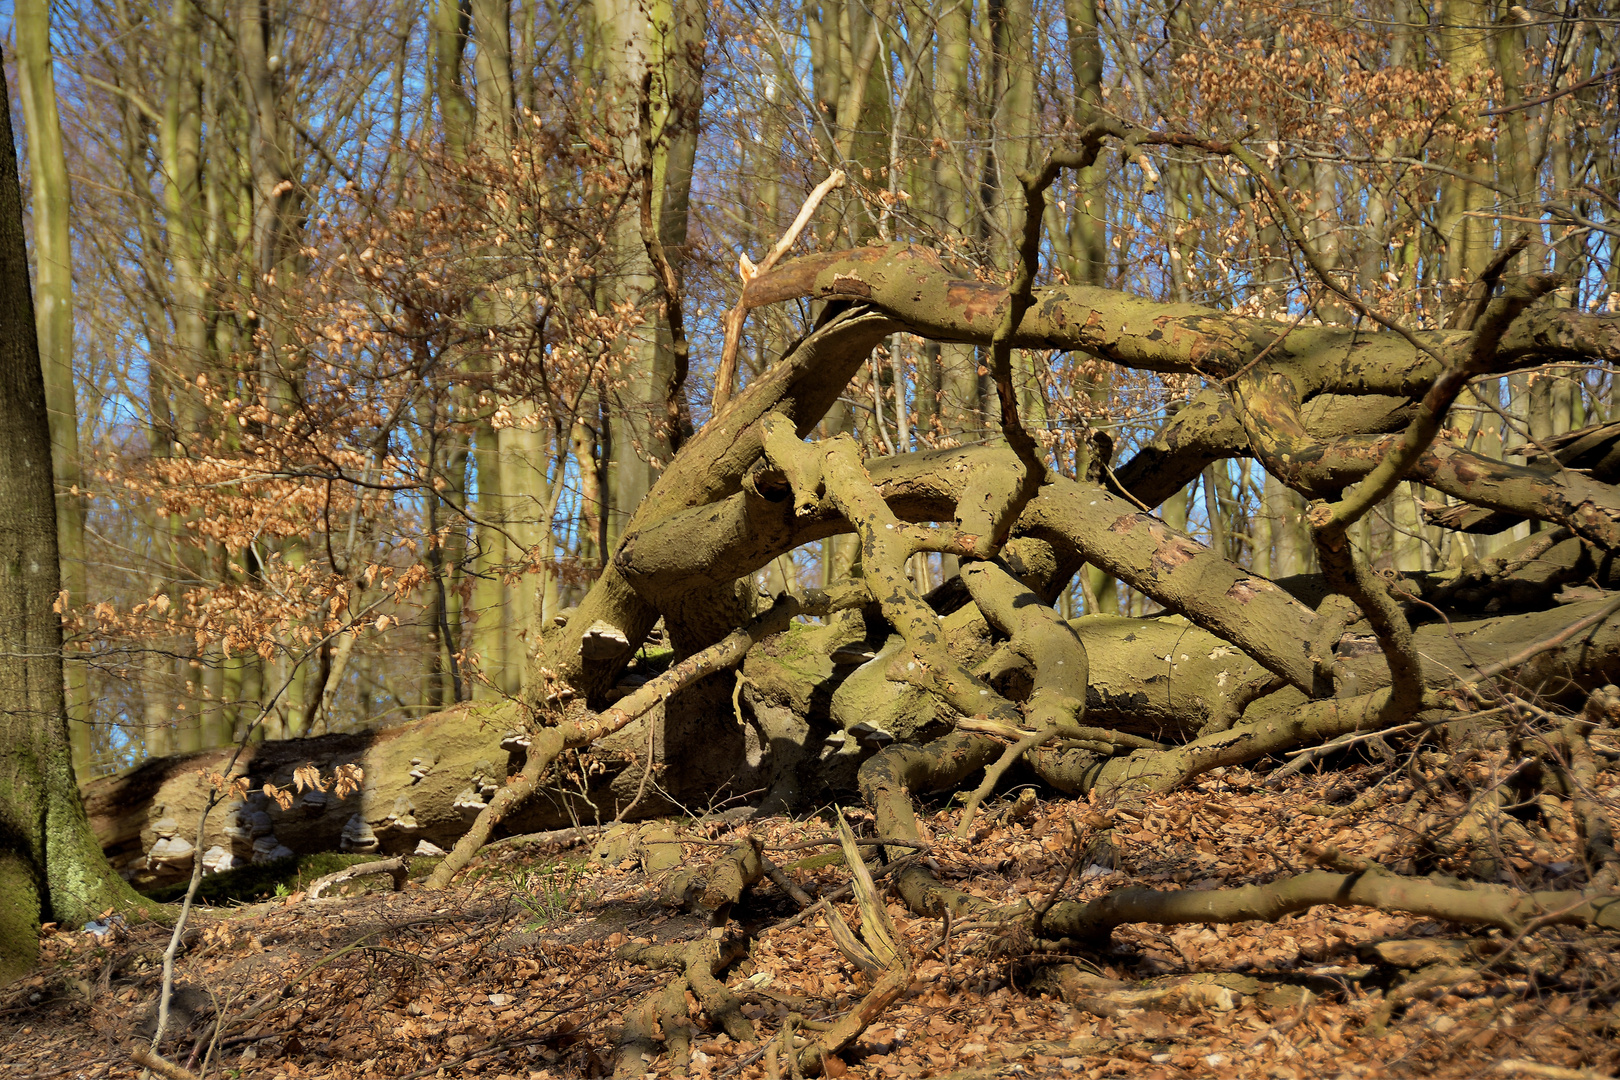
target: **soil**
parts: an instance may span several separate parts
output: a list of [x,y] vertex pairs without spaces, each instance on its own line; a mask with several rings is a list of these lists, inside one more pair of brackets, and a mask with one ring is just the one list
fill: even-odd
[[[1099,950],[1037,953],[991,926],[914,917],[890,899],[890,913],[914,964],[910,988],[827,1071],[862,1078],[981,1076],[1189,1077],[1600,1076],[1620,1071],[1620,935],[1549,927],[1519,937],[1361,909],[1319,908],[1269,924],[1126,926]],[[767,1077],[767,1048],[790,1013],[812,1022],[837,1018],[861,1000],[870,983],[835,945],[820,911],[800,920],[794,900],[762,880],[721,926],[661,902],[661,876],[646,874],[632,855],[613,866],[586,851],[506,844],[487,850],[451,890],[391,892],[388,876],[351,882],[347,894],[308,902],[301,890],[254,905],[194,910],[176,973],[175,1014],[162,1056],[197,1073],[232,1078],[476,1076],[533,1080],[612,1075],[625,1013],[672,977],[616,958],[622,944],[747,933],[751,950],[722,975],[762,1037],[748,1044],[719,1033],[696,1008],[691,1076]],[[1444,830],[1403,826],[1403,788],[1377,764],[1265,786],[1257,773],[1234,769],[1117,813],[1107,844],[1071,823],[1097,815],[1071,801],[1009,797],[982,810],[976,838],[955,840],[956,809],[938,806],[924,817],[929,862],[942,880],[996,901],[1045,900],[1067,875],[1064,896],[1088,898],[1129,884],[1196,889],[1258,883],[1309,867],[1301,852],[1313,843],[1376,859],[1403,872],[1454,871],[1480,854],[1434,841]],[[151,1030],[169,929],[151,922],[98,936],[62,927],[45,939],[38,973],[0,991],[0,1077],[132,1077],[136,1033]],[[830,835],[826,820],[777,818],[677,825],[686,866],[714,857],[746,829],[812,898],[838,890],[850,876],[824,849],[776,846]],[[1234,991],[1212,1005],[1089,1011],[1063,1000],[1040,967],[1068,962],[1093,975],[1149,986],[1196,972]],[[1502,879],[1541,889],[1579,881],[1572,837],[1538,826],[1498,845]],[[1382,778],[1389,801],[1344,817],[1322,812]],[[631,1075],[671,1075],[667,1053]],[[853,901],[839,906],[851,926],[860,921]],[[858,833],[871,819],[851,813]]]

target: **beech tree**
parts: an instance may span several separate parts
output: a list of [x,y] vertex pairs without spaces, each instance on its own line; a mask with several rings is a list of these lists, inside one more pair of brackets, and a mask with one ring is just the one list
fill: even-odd
[[0,79],[0,137],[6,148],[0,167],[0,436],[9,450],[0,477],[0,982],[27,971],[33,964],[41,921],[79,923],[138,900],[125,882],[111,870],[92,831],[74,779],[62,658],[61,601],[50,423],[31,290],[8,91]]

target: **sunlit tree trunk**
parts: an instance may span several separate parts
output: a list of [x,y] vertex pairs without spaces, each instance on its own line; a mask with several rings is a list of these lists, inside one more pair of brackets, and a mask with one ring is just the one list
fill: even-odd
[[[62,584],[72,604],[81,605],[87,601],[87,555],[85,547],[85,502],[77,490],[80,483],[78,417],[73,379],[73,308],[72,257],[69,221],[71,194],[58,108],[50,34],[49,4],[44,0],[17,0],[14,11],[21,104],[28,136],[35,261],[36,319],[51,433],[53,476],[56,490],[58,547],[62,568]],[[69,725],[76,769],[85,773],[91,765],[92,713],[86,664],[70,657],[65,660]]]
[[[1485,213],[1494,197],[1486,185],[1494,178],[1493,142],[1469,103],[1461,105],[1454,115],[1460,131],[1452,145],[1449,166],[1481,182],[1442,178],[1439,232],[1445,241],[1444,285],[1449,307],[1457,303],[1488,260],[1494,245],[1494,226]],[[1448,66],[1454,87],[1463,87],[1468,80],[1489,73],[1488,34],[1481,28],[1490,25],[1490,8],[1477,0],[1444,0],[1437,9],[1441,58]],[[1469,101],[1480,95],[1468,94]]]
[[36,958],[40,924],[46,920],[75,928],[109,908],[129,907],[135,894],[108,866],[85,814],[74,775],[64,688],[61,624],[56,607],[60,585],[49,410],[32,304],[8,91],[0,80],[0,317],[0,442],[8,451],[0,457],[0,982],[26,974]]

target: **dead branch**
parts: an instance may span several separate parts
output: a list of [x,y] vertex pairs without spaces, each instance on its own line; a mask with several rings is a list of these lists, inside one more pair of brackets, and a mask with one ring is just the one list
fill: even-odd
[[392,875],[394,891],[402,891],[409,873],[405,858],[397,857],[390,859],[352,866],[321,877],[311,884],[306,893],[306,899],[312,901],[320,898],[322,892],[334,886],[360,877],[384,874]]
[[147,1047],[137,1044],[131,1053],[131,1059],[134,1063],[172,1080],[201,1080],[197,1075],[179,1065],[164,1059]]
[[792,224],[757,266],[752,264],[744,253],[739,255],[739,271],[745,287],[737,302],[724,318],[724,341],[716,372],[712,411],[717,414],[731,397],[736,381],[741,338],[747,315],[752,306],[747,303],[746,285],[757,277],[769,273],[780,259],[795,244],[820,204],[830,192],[843,186],[846,173],[836,169],[810,193]]
[[665,899],[693,911],[701,909],[710,913],[716,923],[723,922],[726,914],[748,888],[765,876],[765,865],[758,841],[751,834],[705,866],[676,874],[665,886]]

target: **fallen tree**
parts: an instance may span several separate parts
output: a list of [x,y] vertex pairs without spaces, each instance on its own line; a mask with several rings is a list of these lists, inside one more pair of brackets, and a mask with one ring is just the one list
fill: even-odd
[[[1535,519],[1573,543],[1552,561],[1603,568],[1587,576],[1602,588],[1620,507],[1609,484],[1565,467],[1554,473],[1488,460],[1450,440],[1443,425],[1471,380],[1556,363],[1611,363],[1620,353],[1620,320],[1541,303],[1560,281],[1547,274],[1502,281],[1500,257],[1456,330],[1415,332],[1372,311],[1300,247],[1321,282],[1383,331],[1279,323],[1082,287],[1034,287],[1044,193],[1059,169],[1089,167],[1104,140],[1190,144],[1233,157],[1262,179],[1266,169],[1243,147],[1095,126],[1024,182],[1026,224],[1010,287],[966,277],[918,246],[877,246],[804,258],[746,282],[740,310],[801,298],[822,304],[816,328],[688,442],[635,516],[601,580],[537,656],[525,694],[537,717],[557,708],[597,709],[638,642],[662,618],[680,656],[706,649],[755,615],[751,574],[796,547],[839,532],[859,537],[862,613],[761,644],[743,666],[753,702],[805,716],[822,707],[846,737],[951,742],[907,785],[948,789],[997,759],[993,776],[1027,750],[1043,779],[1065,790],[1105,789],[1114,797],[1175,784],[1201,771],[1367,730],[1456,717],[1514,695],[1497,681],[1512,671],[1537,694],[1580,698],[1617,674],[1604,623],[1614,606],[1599,596],[1593,609],[1459,627],[1424,592],[1510,593],[1512,579],[1551,553],[1547,542],[1415,589],[1379,578],[1353,550],[1348,531],[1401,481],[1411,477],[1505,520]],[[803,441],[879,339],[896,330],[987,349],[1005,443],[863,461],[847,438]],[[1098,480],[1065,476],[1021,427],[1010,359],[1013,349],[1081,350],[1128,368],[1204,379],[1211,387],[1116,475],[1104,460]],[[1168,666],[1165,714],[1146,745],[1122,712],[1090,711],[1093,663],[1085,634],[1051,615],[1050,602],[1082,562],[1097,566],[1192,624],[1180,632],[1212,659],[1231,649],[1231,664],[1178,674],[1177,645],[1135,673]],[[1217,458],[1248,455],[1307,498],[1321,578],[1290,591],[1233,563],[1146,512]],[[955,555],[965,566],[954,601],[918,595],[903,567],[918,551]],[[624,646],[617,655],[587,647],[605,626]],[[1273,201],[1292,236],[1304,235],[1287,199]],[[865,660],[840,679],[839,654]],[[1586,633],[1559,634],[1573,614]]]
[[[370,735],[258,748],[249,771],[257,782],[307,759],[363,759],[369,786],[354,808],[242,806],[263,846],[342,843],[368,850],[475,834],[670,810],[717,793],[762,793],[776,805],[853,789],[859,764],[881,745],[962,737],[1009,766],[1020,756],[1055,787],[1121,796],[1178,783],[1197,772],[1417,719],[1459,718],[1514,698],[1579,705],[1591,689],[1620,679],[1617,632],[1606,619],[1620,499],[1602,468],[1609,427],[1571,435],[1529,467],[1486,459],[1456,442],[1442,425],[1469,380],[1557,364],[1609,364],[1620,356],[1620,319],[1542,303],[1555,278],[1490,279],[1465,327],[1412,331],[1346,300],[1384,329],[1302,326],[1079,286],[1034,286],[1042,194],[1059,168],[1085,166],[1105,141],[1194,144],[1264,172],[1242,147],[1098,126],[1024,182],[1030,212],[1011,286],[977,279],[917,245],[881,245],[802,257],[746,281],[738,311],[803,299],[819,306],[814,327],[683,446],[636,512],[601,576],[563,625],[547,628],[518,701],[450,713]],[[1001,403],[1001,442],[866,459],[848,437],[806,441],[879,342],[898,331],[986,349]],[[1130,369],[1201,379],[1205,385],[1130,461],[1070,477],[1022,429],[1009,361],[1014,350],[1077,350]],[[1247,455],[1308,499],[1322,574],[1275,583],[1176,531],[1150,512],[1214,460]],[[1415,579],[1383,580],[1354,554],[1347,530],[1399,481],[1415,478],[1479,512],[1435,512],[1440,527],[1478,530],[1533,519],[1544,530],[1492,559]],[[91,788],[91,809],[104,841],[130,859],[151,854],[163,819],[186,811],[179,765],[157,763]],[[860,538],[859,575],[823,596],[760,597],[753,574],[797,547],[842,533]],[[1085,563],[1149,596],[1166,614],[1146,620],[1057,618],[1052,602]],[[903,569],[919,551],[955,555],[964,573],[924,597]],[[636,650],[660,621],[674,650],[673,679],[645,667]],[[634,717],[611,706],[651,677],[659,690]],[[510,779],[553,796],[549,802],[497,796]],[[547,771],[556,760],[601,742],[596,762]],[[1567,607],[1554,604],[1563,585],[1588,589]],[[1587,615],[1582,633],[1552,640]]]
[[[748,309],[798,299],[819,305],[814,327],[683,446],[634,515],[603,573],[575,611],[543,634],[520,697],[363,734],[258,746],[243,758],[251,789],[287,785],[304,761],[361,764],[366,785],[347,800],[308,790],[289,806],[255,795],[229,807],[199,853],[180,833],[225,755],[159,762],[92,786],[88,806],[105,845],[147,877],[320,846],[397,854],[425,841],[453,847],[425,884],[442,889],[498,834],[712,807],[732,794],[777,809],[859,797],[871,809],[871,832],[859,841],[840,814],[838,842],[862,926],[857,937],[826,890],[814,898],[747,832],[725,841],[657,832],[603,834],[605,862],[636,851],[666,902],[706,913],[712,928],[697,940],[624,943],[618,958],[675,974],[624,1014],[617,1075],[637,1075],[664,1045],[684,1069],[698,1018],[747,1043],[762,1035],[723,976],[748,943],[725,929],[732,911],[767,881],[808,920],[820,914],[841,954],[867,977],[865,996],[831,1025],[792,1015],[760,1050],[770,1072],[819,1073],[908,990],[917,958],[887,913],[878,878],[917,916],[992,929],[1038,971],[1036,982],[1100,1017],[1142,1008],[1226,1008],[1243,987],[1196,977],[1139,987],[1050,960],[1096,949],[1123,925],[1265,921],[1320,906],[1357,906],[1494,929],[1513,945],[1546,926],[1616,929],[1619,861],[1601,780],[1620,707],[1620,605],[1613,555],[1620,515],[1608,450],[1620,433],[1606,423],[1541,446],[1526,466],[1488,459],[1457,440],[1446,417],[1473,380],[1555,364],[1610,364],[1620,357],[1620,319],[1545,304],[1556,278],[1502,279],[1503,256],[1453,329],[1414,331],[1370,311],[1300,246],[1320,282],[1382,331],[1281,323],[1088,288],[1034,286],[1043,193],[1058,168],[1089,166],[1103,141],[1192,143],[1264,170],[1243,148],[1098,126],[1024,182],[1027,211],[1022,246],[1008,286],[965,275],[925,248],[895,244],[810,256],[751,277],[728,325],[728,350]],[[1213,769],[1293,756],[1268,782],[1362,746],[1393,763],[1398,740],[1445,744],[1407,757],[1411,814],[1397,824],[1429,847],[1403,861],[1465,867],[1474,880],[1414,875],[1332,847],[1297,852],[1322,867],[1225,888],[1122,888],[1076,900],[1063,896],[1076,869],[1108,854],[1114,818]],[[877,344],[895,332],[981,347],[998,391],[1000,440],[865,459],[852,437],[809,438]],[[1080,350],[1124,367],[1202,380],[1204,387],[1118,470],[1102,440],[1074,476],[1022,427],[1013,350]],[[991,901],[937,873],[917,800],[958,795],[957,843],[974,843],[977,811],[1015,768],[1090,804],[1072,817],[1067,870],[1046,896]],[[1217,460],[1248,456],[1304,497],[1320,573],[1274,582],[1175,529],[1151,511]],[[1357,522],[1408,478],[1458,500],[1429,514],[1439,528],[1486,531],[1534,520],[1539,530],[1487,558],[1429,574],[1378,575],[1351,539]],[[828,588],[761,596],[754,574],[801,546],[844,533],[859,539],[855,569]],[[1132,587],[1163,609],[1151,618],[1060,617],[1054,601],[1086,564]],[[1572,839],[1557,890],[1519,882],[1503,852],[1524,850],[1534,818]],[[1390,994],[1379,1019],[1424,989],[1474,978],[1491,965],[1461,952]],[[955,556],[962,572],[925,595],[906,570],[919,552]],[[638,650],[661,622],[673,652],[658,664]],[[1348,805],[1312,805],[1310,815],[1350,815],[1380,796],[1360,792]],[[1423,811],[1441,773],[1461,807]],[[692,866],[680,843],[724,848]],[[1276,209],[1296,240],[1302,232],[1286,199]]]

